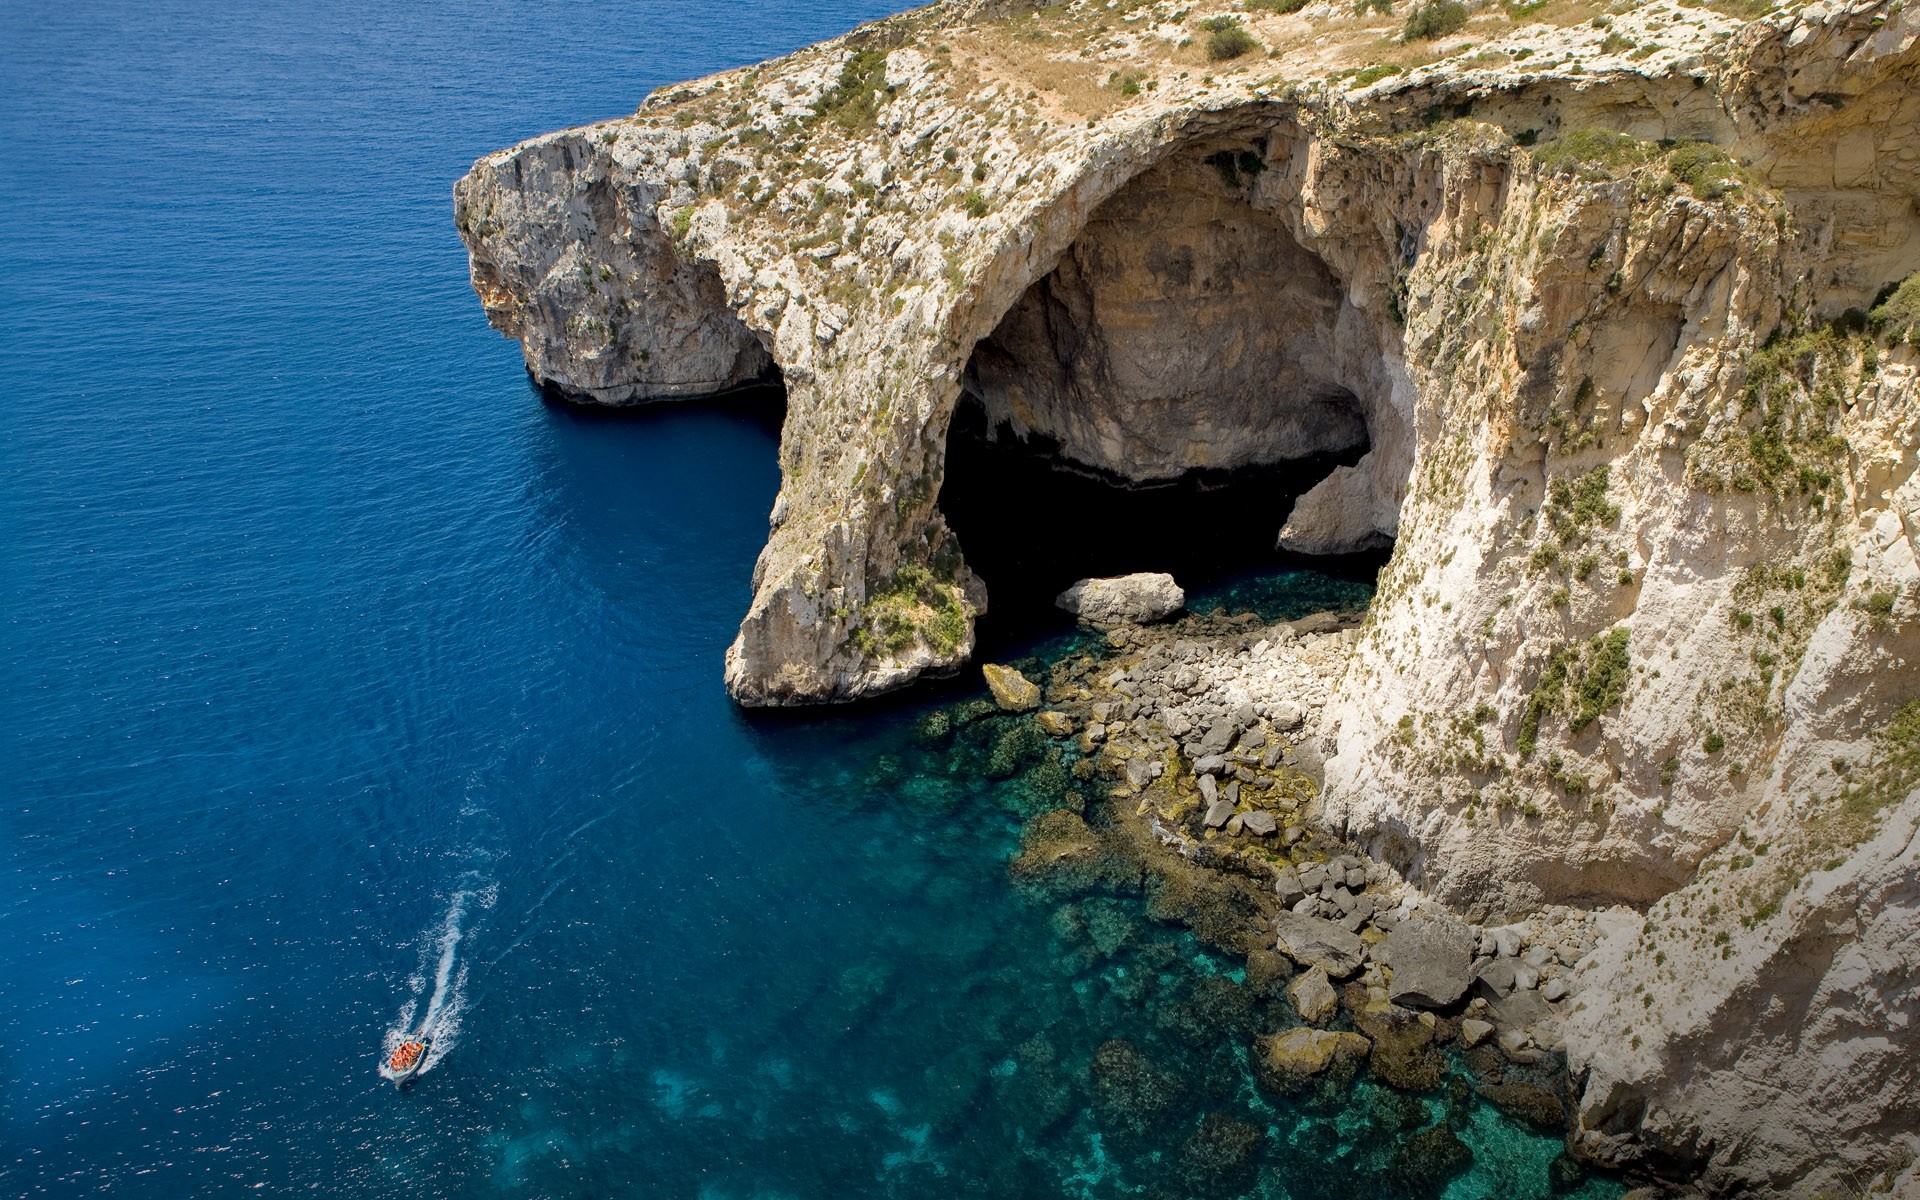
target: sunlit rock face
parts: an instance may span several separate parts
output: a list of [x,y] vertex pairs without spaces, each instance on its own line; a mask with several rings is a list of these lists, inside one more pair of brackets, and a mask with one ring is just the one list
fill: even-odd
[[973,356],[968,383],[984,400],[990,420],[1023,435],[1036,430],[1056,439],[1062,456],[1129,482],[1156,482],[1196,469],[1227,469],[1356,450],[1366,445],[1366,423],[1355,387],[1371,388],[1366,368],[1381,352],[1326,264],[1300,246],[1281,217],[1249,202],[1265,161],[1255,150],[1224,148],[1207,154],[1185,149],[1139,176],[1097,210],[1052,273],[1030,288]]

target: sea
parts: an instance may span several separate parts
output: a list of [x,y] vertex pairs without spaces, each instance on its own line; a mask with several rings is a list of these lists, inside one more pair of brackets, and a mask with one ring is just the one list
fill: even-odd
[[[923,736],[928,713],[979,700],[977,674],[854,710],[756,716],[731,704],[720,679],[778,484],[779,394],[602,414],[542,397],[471,295],[449,189],[475,157],[536,133],[631,112],[653,87],[777,55],[895,10],[886,0],[252,0],[105,0],[73,5],[0,1],[0,743],[0,1197],[941,1197],[945,1196],[1614,1197],[1618,1182],[1568,1171],[1558,1137],[1510,1119],[1466,1088],[1412,1097],[1360,1080],[1300,1101],[1264,1094],[1247,1073],[1250,1042],[1277,1010],[1247,998],[1243,968],[1149,915],[1139,894],[1039,895],[1008,878],[1033,797]],[[1200,581],[1195,601],[1288,614],[1366,602],[1366,576],[1254,554]],[[1041,605],[1002,626],[996,650],[1034,660],[1098,648]],[[375,1073],[384,1050],[418,1029],[433,1039],[426,1070],[403,1092]]]

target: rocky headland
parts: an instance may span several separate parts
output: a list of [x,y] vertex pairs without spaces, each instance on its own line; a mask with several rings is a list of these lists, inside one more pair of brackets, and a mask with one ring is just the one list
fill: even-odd
[[542,385],[584,404],[671,400],[779,380],[787,391],[780,494],[725,680],[742,704],[802,704],[867,697],[966,663],[993,581],[976,578],[939,508],[948,427],[963,399],[1013,436],[1046,438],[1073,467],[1131,485],[1333,454],[1349,459],[1273,522],[1277,542],[1298,553],[1392,549],[1367,613],[1285,627],[1118,626],[1104,656],[1029,685],[1030,723],[1104,784],[1094,803],[1035,817],[1028,853],[1067,861],[1117,837],[1170,872],[1244,884],[1229,944],[1302,967],[1295,1007],[1324,1017],[1259,1042],[1268,1084],[1382,1063],[1380,1046],[1455,1040],[1530,1071],[1529,1055],[1565,1056],[1567,1142],[1574,1156],[1725,1195],[1836,1196],[1920,1188],[1920,559],[1920,15],[1899,1],[1795,6],[1646,4],[1182,6],[1121,0],[1034,7],[1004,1],[936,4],[780,60],[655,92],[633,116],[542,137],[479,160],[454,193],[477,293]]

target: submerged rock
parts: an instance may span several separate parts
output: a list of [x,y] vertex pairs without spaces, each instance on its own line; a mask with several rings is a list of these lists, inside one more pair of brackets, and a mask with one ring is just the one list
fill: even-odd
[[1103,1127],[1116,1134],[1138,1138],[1150,1134],[1168,1122],[1185,1096],[1186,1088],[1180,1077],[1157,1066],[1128,1039],[1116,1038],[1103,1043],[1096,1052],[1089,1067],[1095,1115]]
[[1236,1196],[1246,1192],[1255,1182],[1259,1159],[1266,1137],[1264,1128],[1220,1112],[1208,1112],[1180,1149],[1177,1171],[1183,1194],[1191,1197]]
[[1024,827],[1020,852],[1008,866],[1012,877],[1019,882],[1057,893],[1084,893],[1106,886],[1120,886],[1136,882],[1138,870],[1108,842],[1090,829],[1082,817],[1065,809],[1043,813]]
[[1185,605],[1185,594],[1170,574],[1159,573],[1137,573],[1118,577],[1082,579],[1056,597],[1057,606],[1096,626],[1127,624],[1146,624],[1161,620],[1180,610]]

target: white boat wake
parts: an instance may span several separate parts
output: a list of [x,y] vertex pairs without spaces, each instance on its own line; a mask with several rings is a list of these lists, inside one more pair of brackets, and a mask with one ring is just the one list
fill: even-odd
[[418,970],[407,980],[410,994],[383,1039],[382,1062],[408,1035],[424,1035],[431,1043],[419,1075],[429,1072],[457,1045],[463,1015],[466,1009],[469,967],[460,954],[461,943],[469,933],[466,923],[470,908],[491,909],[497,900],[497,884],[482,884],[477,876],[469,876],[454,893],[441,920],[422,935]]

